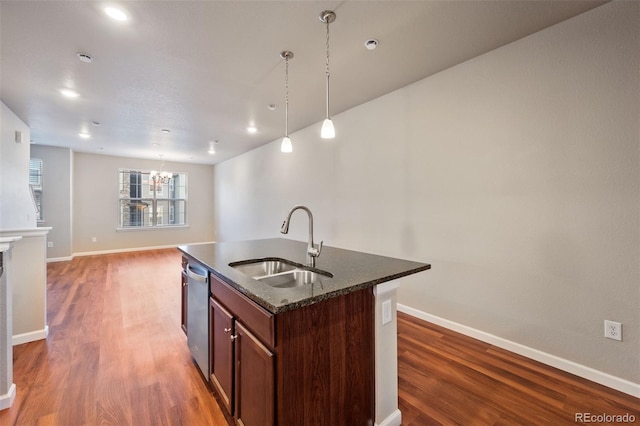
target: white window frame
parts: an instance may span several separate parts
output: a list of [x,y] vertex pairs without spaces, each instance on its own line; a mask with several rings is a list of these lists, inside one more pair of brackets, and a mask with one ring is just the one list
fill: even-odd
[[[29,167],[29,183],[30,191],[36,214],[36,219],[38,223],[44,223],[43,210],[43,177],[44,161],[39,158],[30,158]],[[32,182],[32,171],[37,169],[37,181]],[[39,167],[36,168],[32,167],[34,162],[39,162]]]
[[[119,223],[118,230],[162,229],[176,227],[187,227],[188,187],[188,173],[180,172],[173,173],[170,182],[159,187],[151,181],[151,171],[136,169],[119,169],[118,173],[119,211]],[[125,193],[129,184],[125,182],[134,174],[138,174],[139,186],[138,197],[131,197],[131,192],[129,186],[129,194]],[[167,185],[168,196],[176,191],[175,179],[180,179],[182,185],[177,188],[184,187],[184,197],[169,198],[165,195],[164,186]],[[175,216],[175,202],[184,204],[184,218],[183,223],[174,224]],[[158,202],[168,202],[170,216],[167,224],[160,223],[168,212],[163,212],[159,217],[158,209]],[[126,217],[134,212],[133,208],[140,210],[138,223],[134,225],[132,219],[127,220]],[[127,202],[130,210],[126,212],[123,202]]]

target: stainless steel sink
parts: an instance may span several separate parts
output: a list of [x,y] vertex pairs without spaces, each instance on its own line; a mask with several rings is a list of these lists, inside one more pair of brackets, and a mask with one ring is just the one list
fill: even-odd
[[327,279],[330,277],[314,272],[301,269],[297,269],[295,270],[260,278],[258,280],[273,287],[282,288],[292,288],[311,284],[322,283],[323,279]]
[[232,267],[246,275],[250,276],[255,279],[262,277],[296,269],[296,266],[283,260],[266,260],[264,261],[260,261],[249,263],[235,262],[228,265]]
[[232,262],[229,265],[240,272],[252,278],[270,286],[280,288],[290,288],[313,284],[320,284],[324,281],[333,277],[331,273],[325,271],[315,270],[311,270],[307,267],[298,266],[295,264],[284,259],[278,259],[276,260],[268,260]]

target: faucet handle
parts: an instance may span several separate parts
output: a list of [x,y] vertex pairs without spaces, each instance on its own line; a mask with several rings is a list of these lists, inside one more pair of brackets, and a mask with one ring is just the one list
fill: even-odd
[[307,265],[313,267],[315,266],[315,259],[320,256],[323,244],[322,240],[319,245],[317,247],[314,245],[309,246],[307,250]]
[[323,241],[321,241],[319,245],[316,247],[317,246],[312,246],[308,248],[308,255],[314,258],[319,256],[321,252],[323,244]]

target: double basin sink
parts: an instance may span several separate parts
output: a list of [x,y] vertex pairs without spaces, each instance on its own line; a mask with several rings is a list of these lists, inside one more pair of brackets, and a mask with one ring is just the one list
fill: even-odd
[[285,259],[276,259],[231,262],[229,266],[249,277],[275,288],[290,288],[303,286],[313,284],[321,284],[324,280],[332,278],[332,274],[328,272],[301,266]]

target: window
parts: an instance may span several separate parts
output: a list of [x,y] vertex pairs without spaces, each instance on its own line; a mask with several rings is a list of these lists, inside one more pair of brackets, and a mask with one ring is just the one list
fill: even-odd
[[43,164],[43,160],[39,159],[30,159],[29,166],[29,184],[36,211],[36,219],[39,223],[43,221],[42,199],[43,186],[42,184],[43,180],[42,176]]
[[169,173],[165,172],[161,174],[155,172],[123,169],[119,169],[120,228],[142,228],[186,225],[187,195],[187,175],[183,173]]

